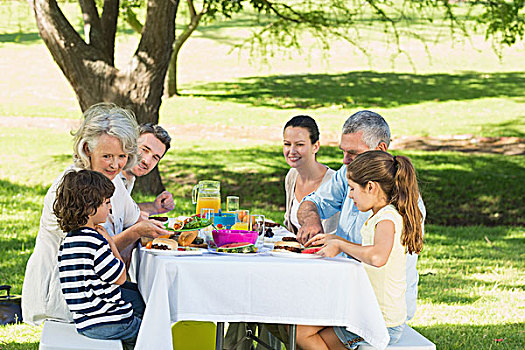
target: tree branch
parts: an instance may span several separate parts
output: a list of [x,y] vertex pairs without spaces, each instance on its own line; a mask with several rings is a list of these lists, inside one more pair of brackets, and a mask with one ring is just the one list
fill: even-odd
[[101,36],[101,27],[100,20],[97,8],[94,0],[79,0],[79,4],[83,15],[84,27],[84,31],[86,43],[90,44],[99,40]]
[[175,38],[175,18],[179,0],[148,0],[146,16],[141,38],[135,56],[139,57],[139,60],[148,65],[162,65],[166,64],[166,69],[170,58],[172,50],[172,46]]
[[117,27],[117,23],[119,12],[119,0],[104,0],[103,12],[101,17],[101,21],[102,33],[105,48],[104,49],[105,52],[110,58],[111,63],[110,64],[114,66],[114,61],[115,39]]

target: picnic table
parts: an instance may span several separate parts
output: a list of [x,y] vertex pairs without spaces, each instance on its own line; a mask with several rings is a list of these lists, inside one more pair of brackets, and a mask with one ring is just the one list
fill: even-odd
[[383,318],[367,275],[361,263],[351,259],[337,258],[301,259],[272,256],[268,254],[222,255],[208,253],[198,256],[156,256],[145,250],[139,250],[138,285],[146,303],[146,309],[137,341],[136,349],[172,349],[171,327],[176,321],[188,320],[217,322],[217,349],[221,349],[224,322],[243,322],[338,326],[345,326],[351,331],[360,335],[375,348],[382,349],[387,346],[389,339]]

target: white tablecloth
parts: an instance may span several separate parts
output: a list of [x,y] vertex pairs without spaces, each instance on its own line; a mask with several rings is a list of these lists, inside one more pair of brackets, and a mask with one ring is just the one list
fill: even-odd
[[171,324],[181,320],[224,322],[250,322],[337,326],[345,326],[351,331],[359,335],[376,348],[383,349],[388,345],[389,336],[373,291],[363,266],[358,262],[348,259],[299,259],[283,258],[266,255],[248,256],[228,256],[205,253],[201,256],[178,256],[174,257],[156,256],[141,250],[140,257],[138,285],[146,303],[146,309],[137,341],[136,349],[172,349],[171,338]]

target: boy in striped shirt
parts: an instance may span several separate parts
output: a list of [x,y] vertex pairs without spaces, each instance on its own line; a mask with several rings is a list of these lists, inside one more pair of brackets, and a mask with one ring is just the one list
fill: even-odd
[[105,222],[111,209],[110,199],[114,191],[114,184],[101,173],[89,170],[81,170],[67,173],[58,188],[53,208],[61,229],[68,233],[61,245],[58,257],[61,288],[73,317],[78,332],[90,338],[103,339],[121,339],[125,348],[133,349],[141,322],[133,311],[131,304],[122,298],[120,287],[126,280],[126,272],[125,265],[112,239],[107,232],[100,224]]

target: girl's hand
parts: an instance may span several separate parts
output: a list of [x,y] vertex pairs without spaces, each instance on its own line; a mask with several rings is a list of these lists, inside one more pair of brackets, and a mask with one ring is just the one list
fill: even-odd
[[342,250],[341,246],[342,240],[338,239],[330,239],[324,244],[323,248],[316,253],[316,254],[320,255],[324,257],[334,257],[341,253],[343,251]]
[[318,234],[312,238],[305,243],[304,246],[307,247],[311,245],[323,245],[327,243],[328,241],[333,240],[339,240],[343,239],[334,234]]

